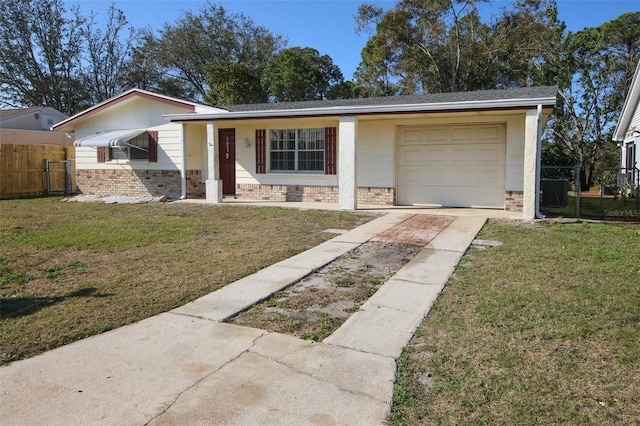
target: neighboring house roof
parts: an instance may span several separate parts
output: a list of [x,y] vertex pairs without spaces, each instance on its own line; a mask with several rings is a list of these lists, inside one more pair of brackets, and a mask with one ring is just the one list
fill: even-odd
[[[628,130],[635,111],[640,101],[640,61],[639,61],[628,93],[626,99],[613,135],[613,141],[623,141]],[[637,130],[640,132],[640,129],[634,129]]]
[[334,100],[271,103],[222,106],[223,111],[190,115],[180,114],[166,115],[172,121],[185,121],[219,119],[234,119],[290,117],[305,116],[346,115],[410,113],[466,110],[503,109],[542,106],[555,106],[558,88],[554,86],[541,86],[506,90],[491,90],[467,92],[443,93],[423,95],[413,95]]
[[149,99],[160,102],[181,107],[193,113],[202,112],[212,112],[221,111],[220,109],[176,98],[147,91],[140,89],[134,88],[129,90],[102,102],[60,122],[53,126],[54,131],[66,131],[66,129],[71,127],[78,122],[94,115],[114,107],[121,103],[137,97]]
[[0,110],[0,122],[14,118],[30,114],[34,112],[40,111],[43,107],[29,107],[31,108],[26,108],[8,109]]
[[[15,122],[37,113],[44,114],[57,115],[61,117],[67,117],[67,116],[53,107],[39,106],[33,107],[7,109],[0,110],[0,127],[5,128],[22,128],[22,126],[12,127],[12,122]],[[35,129],[29,128],[26,130],[33,130]]]

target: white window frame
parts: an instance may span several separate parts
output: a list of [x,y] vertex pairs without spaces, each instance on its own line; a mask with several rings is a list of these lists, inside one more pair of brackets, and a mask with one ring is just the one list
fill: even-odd
[[625,157],[626,162],[625,166],[628,172],[633,170],[636,166],[636,151],[638,148],[634,140],[633,142],[628,143],[625,148],[626,148]]
[[[324,128],[303,128],[299,129],[269,129],[269,171],[275,173],[294,173],[317,174],[324,174],[326,165],[326,141]],[[300,152],[322,152],[322,161],[321,159],[322,168],[314,170],[300,170]],[[276,152],[294,152],[294,158],[293,162],[294,168],[285,170],[273,168],[273,159],[272,154]],[[308,148],[304,149],[299,146],[306,141],[300,136],[304,133],[315,133],[320,137],[307,141],[307,143],[312,144],[321,142],[323,148]],[[287,137],[292,132],[294,132],[294,149],[274,149],[274,142],[286,143],[287,140],[293,140]]]
[[[149,162],[149,136],[148,131],[135,137],[118,147],[109,147],[108,151],[109,161],[130,162]],[[145,158],[131,158],[131,153],[133,150],[146,153]],[[121,158],[114,158],[113,154],[114,150],[121,150],[126,154]]]

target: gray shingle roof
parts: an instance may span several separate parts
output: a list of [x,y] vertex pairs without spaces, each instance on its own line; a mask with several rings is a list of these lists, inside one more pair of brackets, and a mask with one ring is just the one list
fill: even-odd
[[41,110],[44,107],[27,107],[29,108],[24,108],[8,109],[0,110],[0,121],[28,114],[28,113]]
[[478,91],[426,94],[428,95],[410,95],[368,98],[289,102],[254,104],[223,106],[219,108],[232,112],[295,110],[313,108],[354,107],[427,104],[438,104],[464,102],[495,101],[504,100],[527,99],[556,98],[559,89],[554,86],[539,86],[514,89],[501,89]]

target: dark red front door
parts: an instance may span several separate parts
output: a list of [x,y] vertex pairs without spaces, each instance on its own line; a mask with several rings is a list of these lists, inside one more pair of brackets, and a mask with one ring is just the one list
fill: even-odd
[[235,171],[235,129],[219,129],[219,148],[220,178],[223,182],[223,193],[226,195],[235,195],[235,189],[236,180]]

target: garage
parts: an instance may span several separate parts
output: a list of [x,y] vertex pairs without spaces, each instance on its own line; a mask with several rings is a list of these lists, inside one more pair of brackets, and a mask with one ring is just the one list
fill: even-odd
[[399,126],[397,157],[397,204],[453,207],[504,208],[506,163],[506,132],[504,123],[490,124],[430,126]]

